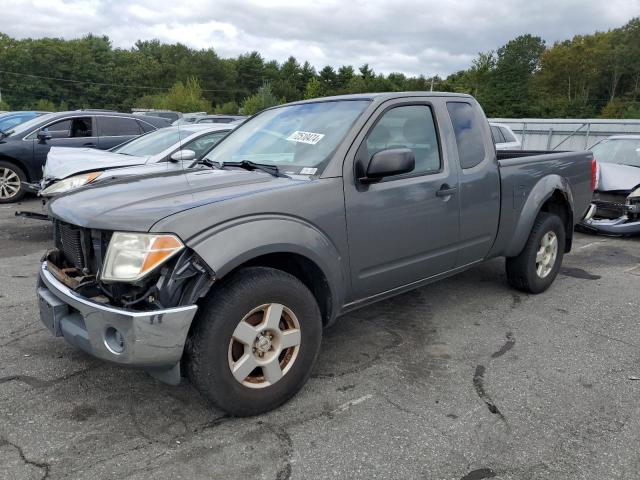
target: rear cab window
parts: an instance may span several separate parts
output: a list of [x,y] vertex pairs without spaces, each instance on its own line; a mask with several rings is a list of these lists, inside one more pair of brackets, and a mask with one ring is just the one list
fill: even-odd
[[471,104],[464,102],[447,102],[447,107],[454,131],[457,146],[459,161],[462,168],[467,169],[472,168],[480,164],[485,159],[485,148],[484,139],[481,126],[482,119],[477,115],[476,111]]

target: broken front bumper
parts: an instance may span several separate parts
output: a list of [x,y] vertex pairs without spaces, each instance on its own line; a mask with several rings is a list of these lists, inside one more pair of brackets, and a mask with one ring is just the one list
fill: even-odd
[[612,235],[635,235],[640,234],[640,221],[629,221],[629,219],[626,215],[616,219],[592,219],[581,222],[581,226],[590,231]]
[[[79,295],[61,282],[50,272],[45,261],[41,267],[38,293],[41,320],[55,336],[63,336],[68,343],[98,358],[123,365],[146,369],[168,383],[179,381],[179,362],[182,355],[188,331],[197,309],[196,305],[149,311],[135,311],[122,309],[95,302]],[[163,371],[173,371],[171,375],[163,375]]]

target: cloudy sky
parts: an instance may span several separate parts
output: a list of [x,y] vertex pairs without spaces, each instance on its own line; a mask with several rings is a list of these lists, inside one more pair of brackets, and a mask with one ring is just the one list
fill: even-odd
[[315,0],[310,2],[285,0],[4,0],[0,15],[0,31],[17,38],[50,36],[72,38],[89,33],[108,35],[116,46],[130,48],[137,39],[159,39],[166,42],[181,42],[195,48],[213,48],[222,56],[233,56],[256,49],[266,58],[282,61],[292,54],[300,61],[308,60],[315,66],[351,64],[357,66],[368,62],[377,72],[401,71],[407,74],[444,75],[468,66],[478,52],[495,49],[519,34],[528,33],[542,36],[548,44],[580,34],[621,26],[634,16],[640,16],[640,0],[365,0]]

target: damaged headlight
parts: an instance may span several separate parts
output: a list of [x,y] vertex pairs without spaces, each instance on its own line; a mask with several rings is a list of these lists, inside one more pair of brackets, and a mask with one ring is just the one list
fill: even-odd
[[99,172],[91,172],[70,177],[62,180],[46,188],[40,192],[40,195],[45,196],[51,196],[70,191],[83,186],[92,182],[104,172],[97,171]]
[[100,279],[104,281],[135,282],[145,276],[184,248],[183,244],[176,236],[167,234],[147,234],[114,232],[109,243]]

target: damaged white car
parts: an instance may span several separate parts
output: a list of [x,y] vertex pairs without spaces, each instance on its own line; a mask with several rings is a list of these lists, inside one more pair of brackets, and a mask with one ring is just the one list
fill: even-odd
[[112,173],[116,168],[119,176],[135,175],[157,171],[181,169],[199,159],[233,129],[236,125],[226,124],[210,124],[169,127],[146,134],[107,151],[91,149],[65,148],[52,148],[48,155],[43,171],[43,178],[40,183],[26,185],[29,190],[47,199],[83,186],[114,178]]
[[640,135],[616,135],[608,138],[594,145],[591,149],[597,162],[597,182],[593,198],[591,215],[587,215],[586,219],[579,224],[581,228],[588,231],[610,235],[640,235]]

